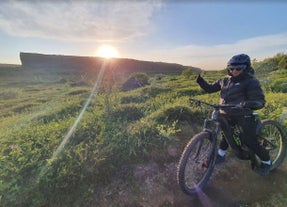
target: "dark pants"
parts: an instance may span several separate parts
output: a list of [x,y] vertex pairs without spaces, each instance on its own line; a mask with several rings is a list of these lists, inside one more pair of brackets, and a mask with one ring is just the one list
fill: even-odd
[[224,135],[220,143],[220,149],[225,150],[227,150],[228,146],[228,143],[225,138],[226,136],[230,136],[232,132],[230,130],[230,125],[232,125],[237,124],[239,127],[242,134],[241,135],[241,141],[250,149],[263,161],[269,161],[270,159],[269,153],[261,146],[257,140],[256,135],[256,128],[257,124],[255,119],[254,116],[250,115],[246,116],[243,115],[239,116],[229,116],[223,115],[223,120],[226,119],[226,121],[220,121],[221,125],[221,128],[224,134]]

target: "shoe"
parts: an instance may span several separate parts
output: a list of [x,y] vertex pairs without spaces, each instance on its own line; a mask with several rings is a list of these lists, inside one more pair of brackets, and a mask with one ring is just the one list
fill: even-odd
[[221,156],[217,154],[216,158],[215,159],[215,164],[220,164],[224,162],[225,160],[225,156]]
[[261,163],[261,165],[259,166],[255,166],[254,169],[255,172],[263,176],[265,176],[269,175],[271,166],[273,164],[269,164]]

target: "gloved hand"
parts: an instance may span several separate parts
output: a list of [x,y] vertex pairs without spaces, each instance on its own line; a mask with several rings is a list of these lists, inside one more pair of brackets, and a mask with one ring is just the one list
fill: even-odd
[[196,80],[197,83],[201,83],[205,81],[204,80],[200,75],[201,74],[199,74]]
[[258,101],[246,101],[239,103],[243,106],[242,107],[246,108],[255,109],[260,109],[264,107],[264,104],[262,102]]
[[248,115],[252,114],[252,110],[249,108],[244,106],[244,103],[246,102],[242,102],[240,103],[235,105],[235,107],[232,107],[230,111],[227,113],[234,115]]
[[235,108],[252,108],[249,106],[251,106],[250,102],[243,101],[241,102],[240,103],[235,105]]

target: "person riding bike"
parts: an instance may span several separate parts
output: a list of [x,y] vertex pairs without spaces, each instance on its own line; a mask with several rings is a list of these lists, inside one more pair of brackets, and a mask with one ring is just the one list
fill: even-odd
[[205,81],[199,74],[196,81],[203,90],[209,93],[220,91],[220,104],[236,104],[236,109],[221,111],[220,116],[224,117],[226,121],[220,121],[223,134],[218,151],[216,162],[217,163],[223,162],[225,159],[225,155],[228,147],[228,143],[225,138],[230,132],[230,126],[237,124],[239,127],[241,132],[240,137],[243,143],[257,155],[261,160],[261,165],[253,170],[261,175],[268,175],[272,164],[270,158],[268,151],[263,148],[259,143],[256,137],[256,122],[255,118],[252,114],[253,110],[257,110],[263,108],[265,104],[265,97],[258,80],[254,76],[254,70],[251,66],[250,56],[244,54],[239,54],[232,57],[227,64],[227,72],[228,76],[220,79],[210,84]]

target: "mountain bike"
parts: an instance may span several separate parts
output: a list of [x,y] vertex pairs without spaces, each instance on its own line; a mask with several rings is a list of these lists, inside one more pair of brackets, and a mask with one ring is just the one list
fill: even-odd
[[[195,194],[204,187],[210,178],[215,165],[215,159],[217,155],[217,141],[221,135],[220,122],[219,117],[221,110],[232,109],[237,109],[237,106],[233,104],[213,104],[195,99],[189,99],[198,106],[204,105],[213,108],[212,113],[210,117],[205,118],[203,126],[203,130],[199,133],[193,136],[184,149],[178,164],[177,176],[178,184],[183,192],[189,195]],[[251,112],[251,115],[256,119],[257,125],[256,132],[259,143],[269,152],[272,163],[271,171],[280,166],[284,159],[286,152],[286,138],[283,127],[279,122],[272,120],[265,120],[261,121],[258,113]],[[240,136],[240,131],[237,125],[229,126],[230,130],[230,136],[225,136],[226,139],[231,148],[239,159],[250,160],[252,169],[260,165],[261,161],[256,155],[255,153],[242,143]]]

